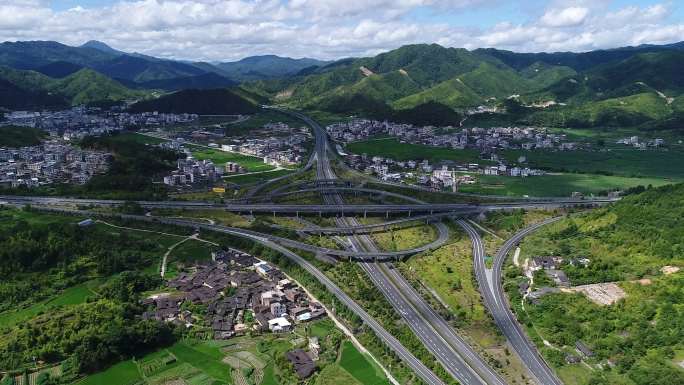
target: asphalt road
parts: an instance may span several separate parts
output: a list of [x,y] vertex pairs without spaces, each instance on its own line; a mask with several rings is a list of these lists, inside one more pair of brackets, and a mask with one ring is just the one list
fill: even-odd
[[487,308],[498,326],[529,371],[540,385],[562,385],[562,383],[538,352],[536,347],[529,339],[512,313],[502,285],[502,271],[505,260],[511,249],[516,245],[527,235],[550,223],[557,221],[562,218],[552,218],[524,229],[506,241],[496,254],[492,268],[488,279],[488,270],[485,264],[485,249],[479,233],[466,221],[460,220],[458,222],[470,236],[473,248],[474,268],[480,292]]
[[[303,115],[299,114],[297,115],[313,128],[316,139],[314,156],[316,160],[316,180],[335,180],[336,176],[331,167],[329,157],[329,146],[326,133],[318,123]],[[429,384],[443,384],[442,380],[440,379],[419,360],[411,354],[412,360],[404,360],[415,372]],[[335,207],[344,203],[342,197],[337,194],[325,194],[323,197],[325,203]],[[355,219],[342,217],[336,219],[338,226],[342,227],[360,225]],[[359,237],[353,236],[348,239],[354,244],[359,244]],[[444,242],[448,237],[448,232],[440,232],[440,237]],[[362,250],[359,246],[359,250],[350,250],[356,256],[361,255]],[[377,249],[370,248],[367,252],[377,252]],[[396,351],[396,346],[389,344],[387,345]],[[427,373],[429,373],[429,380],[424,379]],[[402,350],[406,348],[397,341]],[[387,341],[384,336],[380,336],[383,340]],[[420,372],[415,369],[420,367]],[[382,329],[386,333],[388,333]]]
[[[409,327],[450,375],[464,385],[503,385],[504,383],[498,376],[455,332],[424,300],[405,280],[402,276],[387,265],[375,263],[359,262],[361,266],[375,285],[404,320]],[[317,180],[335,180],[336,176],[331,167],[328,152],[327,139],[323,139],[326,144],[318,146],[317,161]],[[349,237],[352,251],[360,255],[364,253],[378,253],[379,249],[368,235],[354,235]],[[336,219],[337,227],[357,227],[362,226],[354,217],[343,217]],[[339,194],[323,194],[324,201],[331,205],[340,205],[345,203]],[[436,223],[440,239],[445,242],[448,238],[448,228],[442,223]],[[418,205],[423,206],[422,202],[414,199]]]

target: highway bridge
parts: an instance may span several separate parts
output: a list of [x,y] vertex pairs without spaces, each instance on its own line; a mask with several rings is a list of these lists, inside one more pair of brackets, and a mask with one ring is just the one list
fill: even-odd
[[[303,214],[328,215],[332,214],[341,215],[352,214],[356,215],[381,214],[388,216],[392,214],[404,214],[410,216],[416,214],[434,214],[440,212],[448,212],[453,214],[504,210],[527,209],[551,209],[577,207],[592,207],[612,203],[615,199],[607,199],[588,201],[574,199],[560,200],[551,202],[547,201],[536,202],[532,201],[508,203],[484,204],[449,203],[397,204],[311,204],[307,205],[270,203],[248,204],[230,203],[225,204],[199,201],[132,201],[145,208],[182,209],[196,210],[217,209],[240,214],[274,214],[296,215]],[[82,206],[102,206],[111,207],[120,206],[131,201],[118,200],[84,199],[61,197],[29,196],[6,196],[0,196],[0,201],[18,205],[24,204],[39,205],[52,205],[56,206],[68,204]]]
[[[421,296],[391,264],[398,259],[437,248],[449,240],[449,229],[441,221],[446,218],[455,218],[472,239],[475,273],[484,303],[500,329],[537,382],[543,385],[563,385],[537,351],[511,313],[501,285],[501,272],[504,260],[510,249],[529,233],[553,221],[546,221],[522,231],[507,241],[496,255],[493,270],[487,270],[484,261],[484,247],[478,233],[465,219],[485,212],[522,209],[553,209],[577,207],[593,207],[612,203],[616,199],[566,199],[560,198],[520,199],[512,201],[498,200],[494,203],[427,203],[406,194],[382,190],[383,183],[378,182],[360,186],[348,181],[338,179],[330,164],[336,157],[321,126],[305,115],[288,111],[312,127],[315,138],[314,150],[305,166],[293,174],[283,176],[258,185],[242,198],[221,203],[197,201],[134,201],[145,209],[219,210],[240,214],[284,215],[288,216],[313,215],[335,216],[335,226],[308,226],[294,230],[301,234],[347,236],[348,242],[340,249],[325,248],[297,240],[241,228],[202,223],[193,220],[131,215],[117,215],[127,219],[158,222],[171,225],[199,228],[249,239],[279,252],[300,265],[317,279],[346,306],[361,318],[392,351],[428,385],[444,385],[443,381],[326,276],[290,249],[295,249],[357,262],[406,324],[451,377],[464,385],[504,385],[505,381]],[[437,238],[431,242],[408,250],[394,251],[381,251],[368,233],[424,223],[437,229]],[[0,202],[18,206],[32,205],[52,210],[100,215],[114,215],[81,210],[90,207],[117,207],[128,202],[121,200],[80,199],[63,197],[27,196],[7,196],[0,196]],[[345,204],[343,194],[366,194],[394,199],[392,204]],[[277,198],[303,195],[320,193],[325,204],[297,204],[272,202]],[[383,223],[361,224],[356,218],[369,215],[386,216]],[[315,170],[315,180],[287,183],[289,178],[295,178],[311,170]],[[407,203],[393,203],[400,199]]]

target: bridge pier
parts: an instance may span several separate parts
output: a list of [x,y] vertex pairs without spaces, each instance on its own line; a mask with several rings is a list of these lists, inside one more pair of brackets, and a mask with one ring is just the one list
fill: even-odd
[[273,211],[273,216],[275,219],[276,215],[276,211]]
[[364,210],[364,220],[367,216],[367,212],[368,211]]
[[411,210],[409,210],[408,213],[408,217],[411,217]]
[[386,211],[386,219],[389,218],[389,213],[390,212]]

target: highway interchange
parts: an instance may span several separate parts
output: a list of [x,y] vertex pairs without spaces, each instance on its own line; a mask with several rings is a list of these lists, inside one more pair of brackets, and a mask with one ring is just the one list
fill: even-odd
[[[504,385],[505,381],[423,298],[392,265],[392,260],[440,247],[449,240],[449,230],[441,221],[445,218],[458,218],[458,223],[472,240],[474,272],[485,305],[499,328],[537,383],[544,385],[561,385],[562,383],[542,358],[511,312],[502,287],[501,276],[505,259],[511,249],[530,233],[560,218],[554,218],[524,229],[505,242],[496,254],[492,270],[487,269],[484,262],[485,251],[480,235],[464,218],[488,211],[518,209],[558,208],[607,204],[614,200],[549,199],[480,204],[425,203],[413,197],[374,189],[354,187],[336,182],[337,178],[331,166],[331,157],[336,158],[322,127],[305,115],[289,112],[311,126],[315,135],[314,150],[306,165],[294,174],[298,176],[315,167],[315,181],[321,182],[310,187],[305,181],[269,189],[287,180],[291,175],[280,177],[257,186],[246,194],[242,202],[215,203],[179,201],[138,201],[140,205],[148,209],[161,208],[184,209],[217,209],[243,214],[336,215],[334,227],[307,226],[302,232],[346,236],[345,250],[325,248],[286,238],[244,229],[170,218],[132,215],[120,215],[124,218],[206,229],[249,239],[279,252],[295,262],[318,280],[348,308],[360,317],[389,348],[420,378],[429,385],[444,385],[443,381],[322,272],[304,258],[293,252],[290,248],[356,261],[425,347],[454,379],[465,385]],[[368,233],[420,222],[431,223],[437,230],[437,239],[414,249],[390,252],[380,250]],[[0,196],[0,202],[20,206],[29,204],[53,210],[94,214],[94,212],[73,210],[67,206],[121,206],[125,201],[40,197]],[[410,202],[405,204],[346,204],[342,194],[350,192],[384,195]],[[304,193],[321,193],[325,204],[302,205],[273,203],[274,198]],[[363,225],[354,216],[384,213],[388,220],[382,224]],[[401,219],[389,219],[390,214],[409,216]],[[270,201],[263,203],[253,203],[261,200]]]

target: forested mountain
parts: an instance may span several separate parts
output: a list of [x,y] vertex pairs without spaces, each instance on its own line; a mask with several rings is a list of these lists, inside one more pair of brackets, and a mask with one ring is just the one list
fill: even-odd
[[239,81],[243,81],[265,79],[292,76],[297,74],[301,71],[307,69],[312,70],[326,64],[326,62],[308,58],[296,59],[270,55],[248,57],[235,62],[225,62],[216,64],[216,67],[220,69],[229,78]]
[[[28,42],[8,42],[0,44],[0,64],[17,69],[34,70],[56,77],[63,77],[75,72],[77,68],[89,68],[116,80],[124,82],[143,83],[151,81],[166,80],[166,88],[178,89],[187,83],[188,78],[204,75],[210,73],[220,73],[218,69],[214,70],[204,67],[178,61],[160,59],[149,56],[134,53],[130,54],[116,50],[101,42],[91,41],[79,47],[73,47],[55,42],[30,41]],[[232,81],[226,79],[221,79],[222,85]],[[178,79],[179,85],[172,85],[174,79]]]
[[684,78],[680,63],[684,62],[684,44],[632,47],[583,53],[549,53],[529,54],[489,49],[468,50],[421,44],[406,46],[371,58],[347,59],[306,71],[298,77],[249,83],[245,87],[268,96],[277,102],[300,108],[322,109],[338,112],[361,112],[409,109],[427,103],[438,103],[462,112],[480,105],[498,107],[500,113],[506,113],[507,99],[516,99],[521,108],[502,117],[514,122],[567,126],[576,125],[585,127],[623,125],[657,128],[666,125],[672,126],[681,120],[681,112],[675,100],[684,92]]
[[63,77],[71,74],[82,68],[90,68],[134,88],[158,88],[168,90],[176,90],[188,88],[208,88],[213,81],[213,87],[231,86],[243,81],[293,76],[305,69],[313,70],[328,63],[318,60],[305,58],[295,59],[270,55],[249,57],[235,62],[224,62],[216,65],[204,62],[189,62],[161,59],[137,53],[129,53],[117,50],[100,41],[90,41],[78,47],[73,47],[50,41],[29,41],[25,42],[8,42],[0,44],[0,65],[8,66],[16,69],[34,70],[53,77]]
[[[521,53],[492,49],[469,50],[429,44],[408,45],[373,57],[344,59],[333,62],[325,62],[312,59],[292,59],[271,55],[250,57],[239,61],[215,64],[166,60],[135,53],[124,53],[95,40],[78,47],[70,47],[56,42],[37,42],[0,43],[0,64],[16,69],[32,69],[51,78],[62,79],[71,86],[65,91],[44,86],[46,80],[37,81],[34,74],[9,79],[4,72],[0,73],[0,103],[6,108],[51,107],[100,99],[121,100],[139,95],[129,89],[174,91],[190,89],[230,88],[242,81],[241,88],[261,103],[277,103],[296,108],[322,110],[340,113],[359,113],[380,118],[409,116],[395,111],[410,110],[428,104],[427,110],[435,110],[436,103],[447,107],[436,121],[446,121],[462,115],[474,107],[485,106],[497,108],[496,120],[511,123],[574,127],[598,127],[627,126],[651,130],[684,128],[684,76],[680,63],[684,62],[684,43],[657,46],[651,45],[578,53]],[[77,79],[87,78],[95,82],[91,85]],[[105,77],[100,77],[83,69],[93,70]],[[84,88],[77,92],[75,84]],[[234,104],[231,98],[226,105]]]
[[208,72],[200,75],[167,79],[151,80],[137,83],[133,82],[126,83],[131,87],[147,89],[156,89],[168,91],[173,91],[187,89],[208,89],[226,87],[230,87],[238,84],[228,78],[212,72]]
[[228,89],[210,89],[206,90],[188,89],[165,95],[156,99],[147,100],[136,103],[130,107],[130,111],[137,112],[155,111],[169,113],[192,113],[210,115],[250,114],[255,112],[259,109],[254,103],[238,94]]
[[101,74],[89,69],[82,69],[78,71],[60,79],[53,78],[34,71],[17,70],[7,67],[0,67],[0,107],[11,109],[19,109],[53,107],[62,107],[73,105],[88,104],[105,101],[120,101],[128,99],[138,99],[146,96],[144,92],[130,90],[121,84]]

